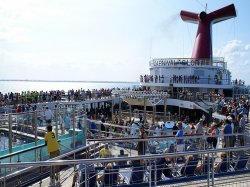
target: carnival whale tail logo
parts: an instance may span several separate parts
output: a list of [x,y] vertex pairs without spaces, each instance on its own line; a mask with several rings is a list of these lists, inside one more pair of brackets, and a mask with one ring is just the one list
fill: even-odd
[[204,11],[203,11],[199,13],[195,13],[181,10],[180,15],[183,21],[194,23],[198,24],[198,28],[195,41],[191,58],[200,59],[204,58],[209,59],[213,58],[212,51],[212,39],[211,35],[212,25],[213,24],[226,20],[231,18],[236,17],[236,12],[234,4],[232,4],[212,12],[208,14]]

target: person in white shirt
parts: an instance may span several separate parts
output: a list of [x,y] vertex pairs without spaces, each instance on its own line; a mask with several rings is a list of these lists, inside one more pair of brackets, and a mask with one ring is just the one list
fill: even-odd
[[[196,125],[195,130],[195,134],[199,136],[200,135],[204,135],[203,122],[203,121],[201,118],[200,120]],[[198,138],[197,137],[196,142],[198,142],[203,138]]]
[[45,120],[47,124],[51,124],[53,115],[52,111],[47,107],[49,106],[46,106],[45,113],[44,114]]
[[191,130],[190,124],[189,126],[188,124],[184,130],[184,134],[191,135],[192,131]]
[[139,127],[137,123],[133,123],[131,127],[131,136],[133,137],[137,137],[139,134]]
[[155,136],[161,136],[161,130],[160,125],[157,125],[156,129],[155,130]]
[[203,125],[203,121],[201,118],[200,120],[196,125],[196,126],[195,130],[197,135],[203,135],[204,134]]

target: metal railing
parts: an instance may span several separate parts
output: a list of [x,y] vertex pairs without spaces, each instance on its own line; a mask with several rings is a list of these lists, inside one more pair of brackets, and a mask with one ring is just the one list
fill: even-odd
[[[223,181],[225,186],[227,184],[233,184],[228,180],[230,176],[234,179],[233,183],[238,184],[242,183],[249,184],[250,178],[248,166],[248,159],[242,170],[238,171],[235,164],[233,167],[232,163],[237,164],[242,154],[238,154],[237,158],[230,157],[230,152],[236,153],[249,151],[250,147],[248,146],[241,147],[227,148],[219,149],[199,150],[195,151],[177,152],[173,153],[153,154],[136,156],[120,157],[93,159],[64,160],[60,160],[41,162],[9,163],[4,163],[0,165],[3,170],[7,168],[26,167],[42,167],[79,165],[80,164],[86,166],[82,171],[86,176],[86,180],[82,181],[85,187],[89,186],[90,178],[86,175],[89,174],[88,166],[93,165],[95,174],[97,178],[95,182],[100,181],[100,183],[105,183],[105,180],[101,180],[100,175],[105,175],[107,174],[105,169],[106,163],[112,163],[113,170],[110,174],[114,174],[118,172],[121,177],[118,186],[128,182],[129,184],[125,185],[135,186],[139,184],[137,183],[130,184],[129,182],[135,182],[131,177],[135,172],[144,174],[140,184],[144,184],[146,186],[154,186],[165,185],[173,183],[179,183],[188,182],[194,185],[199,183],[200,186],[218,186]],[[168,169],[172,172],[171,176],[166,177],[162,176],[158,179],[158,170],[163,176],[163,169],[157,161],[161,159],[168,160]],[[224,171],[217,169],[219,163],[223,164],[222,158],[218,155],[221,153],[226,153],[227,157],[226,158],[229,163]],[[172,165],[171,161],[181,157],[185,157],[187,159],[181,163],[175,162]],[[196,170],[199,166],[203,166],[207,163],[207,171],[200,170]],[[123,166],[119,166],[116,164],[120,161],[126,161],[127,165]],[[8,186],[4,176],[1,180],[3,187]],[[197,159],[200,161],[193,165],[188,162],[188,161]],[[58,181],[62,186],[66,186],[70,184],[65,181]],[[188,170],[193,166],[195,166],[191,173],[188,174]],[[238,177],[244,174],[245,181]],[[125,178],[129,172],[131,176],[130,179]],[[249,159],[249,155],[244,154],[245,158]],[[69,181],[72,182],[73,172]],[[228,181],[222,179],[226,176]],[[193,157],[197,154],[197,158]],[[139,171],[135,169],[139,167]],[[219,180],[215,180],[215,178],[219,178]],[[46,182],[42,181],[42,185]],[[206,159],[208,159],[206,163]],[[139,160],[139,162],[135,163]]]
[[[45,115],[46,111],[44,110],[33,111],[20,113],[16,113],[0,114],[0,131],[6,135],[5,137],[0,137],[6,139],[6,146],[4,146],[6,149],[5,151],[1,150],[0,155],[7,154],[5,153],[10,153],[17,150],[13,147],[19,146],[28,142],[33,142],[36,146],[38,143],[38,141],[43,139],[46,131],[46,126],[47,124]],[[53,126],[57,137],[64,135],[64,137],[73,135],[74,127],[84,131],[86,115],[84,108],[81,106],[72,106],[67,107],[59,107],[54,109],[50,109],[52,114],[51,122],[50,122]],[[21,140],[26,141],[22,143]],[[80,141],[77,138],[76,141]]]
[[[39,180],[37,179],[41,180],[44,178],[49,176],[48,168],[43,168],[35,166],[29,166],[23,165],[19,167],[13,168],[12,167],[8,168],[2,168],[1,165],[5,163],[26,163],[21,160],[20,160],[16,162],[12,160],[12,162],[1,162],[0,167],[0,181],[3,183],[0,186],[2,186],[4,182],[7,186],[15,184],[25,184],[34,181]],[[82,158],[82,154],[90,153],[92,153],[88,155],[95,154],[99,150],[95,148],[100,144],[98,143],[93,143],[93,144],[86,146],[73,150],[71,149],[73,148],[66,147],[69,151],[65,153],[63,151],[61,155],[49,160],[68,159],[77,159]],[[27,150],[25,150],[15,153],[1,157],[0,159],[9,159],[12,157],[20,157],[20,154],[26,153],[30,153],[30,151],[38,152],[37,153],[37,158],[34,160],[29,160],[33,162],[48,161],[49,157],[47,152],[47,148],[44,144],[42,145],[33,147]],[[65,147],[64,145],[63,146],[59,140],[60,148]],[[42,151],[42,149],[46,149],[46,152]],[[69,166],[64,166],[67,167]]]
[[156,99],[160,100],[164,100],[164,98],[169,99],[178,99],[188,101],[205,102],[203,101],[215,102],[217,98],[217,96],[215,97],[208,94],[210,93],[204,93],[189,91],[191,92],[179,92],[163,91],[159,91],[155,90],[151,91],[139,91],[121,90],[113,90],[112,93],[114,95],[120,96],[124,98],[124,99],[128,98],[127,99],[131,98],[132,99],[142,99],[146,98],[150,100],[154,100]]

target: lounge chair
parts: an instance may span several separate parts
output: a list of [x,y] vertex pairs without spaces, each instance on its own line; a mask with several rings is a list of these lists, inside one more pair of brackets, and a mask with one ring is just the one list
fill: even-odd
[[[127,161],[125,160],[123,161],[118,161],[117,164],[119,166],[126,166],[127,165]],[[128,157],[128,154],[123,154],[125,155],[118,155],[118,157]]]
[[116,167],[114,166],[113,168],[108,170],[104,170],[104,180],[102,186],[105,187],[109,187],[114,186],[118,184],[118,179],[119,171],[118,167]]
[[124,182],[127,184],[139,184],[143,182],[144,180],[144,175],[145,171],[144,167],[146,166],[142,165],[140,160],[133,160],[131,163],[132,167],[131,168],[131,175],[129,179],[125,176]]
[[223,158],[221,162],[218,167],[216,165],[215,168],[215,172],[218,173],[224,172],[228,172],[229,170],[232,166],[230,164],[229,158]]
[[209,170],[210,172],[212,168],[212,161],[210,158],[208,162],[208,160],[207,156],[204,161],[203,159],[202,168],[201,174],[202,173],[203,174],[207,174]]
[[[162,178],[163,170],[166,164],[165,162],[160,162],[158,163],[152,163],[151,168],[151,181],[155,181],[156,178],[156,181],[160,181]],[[149,176],[147,177],[148,179],[149,182]]]
[[244,155],[246,156],[239,156],[237,160],[234,164],[233,166],[235,167],[233,167],[234,171],[237,171],[246,169],[249,158],[249,155]]
[[187,161],[182,168],[178,171],[177,170],[177,175],[182,176],[194,176],[195,174],[195,170],[197,166],[200,159],[198,158],[194,158],[196,159],[188,159]]
[[128,183],[132,184],[141,183],[144,181],[144,171],[145,173],[144,168],[144,166],[137,166],[133,167],[131,175],[130,182]]
[[80,185],[78,186],[83,187],[85,187],[85,182],[87,182],[87,186],[95,187],[97,186],[97,182],[96,178],[97,180],[97,175],[96,171],[90,171],[87,175],[87,180],[85,180],[85,172],[82,172],[80,176]]

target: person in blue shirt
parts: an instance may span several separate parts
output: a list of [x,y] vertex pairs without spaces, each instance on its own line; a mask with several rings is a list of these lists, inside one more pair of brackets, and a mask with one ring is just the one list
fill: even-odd
[[224,148],[227,147],[231,147],[232,145],[232,137],[233,139],[232,134],[232,129],[231,122],[232,118],[229,116],[225,121],[225,125],[223,131],[224,136],[225,134],[224,139]]
[[167,131],[168,131],[166,124],[163,124],[162,134],[165,136],[167,135]]
[[[179,152],[183,152],[184,150],[184,139],[176,139],[176,151]],[[179,138],[184,136],[183,135],[182,123],[180,120],[178,123],[178,130],[176,135],[174,136],[177,137]]]

